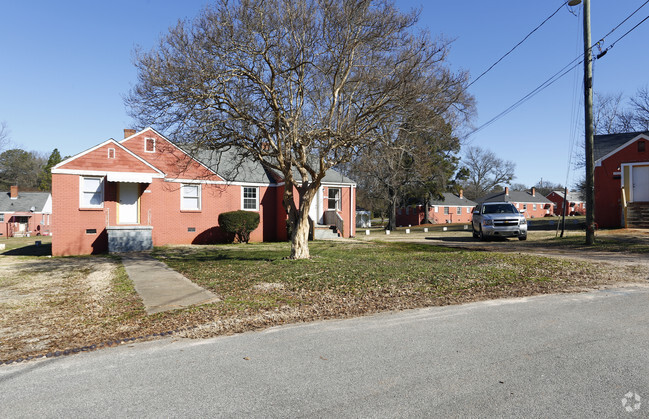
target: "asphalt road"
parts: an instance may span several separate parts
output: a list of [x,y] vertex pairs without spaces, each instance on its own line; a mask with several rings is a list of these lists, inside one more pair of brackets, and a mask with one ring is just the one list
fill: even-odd
[[260,417],[612,417],[649,417],[649,286],[640,286],[591,292],[483,302],[458,306],[440,307],[338,321],[329,321],[275,328],[257,332],[197,341],[170,339],[129,345],[82,354],[0,367],[0,417]]

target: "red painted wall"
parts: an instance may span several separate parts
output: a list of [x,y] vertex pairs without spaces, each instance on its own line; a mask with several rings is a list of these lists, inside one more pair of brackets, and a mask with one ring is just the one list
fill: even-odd
[[[643,137],[637,140],[623,148],[613,155],[602,161],[600,166],[596,166],[594,171],[595,183],[595,221],[599,228],[616,228],[623,227],[622,218],[621,176],[614,173],[621,171],[621,165],[624,163],[639,163],[649,161],[649,141]],[[645,152],[638,151],[638,141],[645,141]]]

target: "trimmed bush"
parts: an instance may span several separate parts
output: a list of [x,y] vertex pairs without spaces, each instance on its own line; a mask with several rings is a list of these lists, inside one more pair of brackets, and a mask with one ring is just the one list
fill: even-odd
[[259,213],[247,211],[239,210],[238,211],[234,211],[222,213],[219,215],[218,220],[220,227],[228,233],[234,236],[234,240],[241,243],[248,243],[250,238],[250,233],[258,227],[260,220]]

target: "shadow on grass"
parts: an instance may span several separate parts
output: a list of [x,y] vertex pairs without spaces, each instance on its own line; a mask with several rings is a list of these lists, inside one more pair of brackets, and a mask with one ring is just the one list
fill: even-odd
[[6,251],[2,253],[2,255],[11,256],[52,256],[52,248],[51,243],[47,243],[40,245],[30,245],[12,249]]

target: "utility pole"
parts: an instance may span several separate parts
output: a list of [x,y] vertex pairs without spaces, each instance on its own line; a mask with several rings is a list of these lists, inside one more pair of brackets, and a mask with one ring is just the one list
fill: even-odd
[[[584,95],[585,117],[585,135],[586,191],[586,245],[593,245],[595,228],[594,217],[594,157],[593,153],[594,143],[593,110],[593,87],[592,64],[591,36],[590,21],[590,0],[583,0],[584,66]],[[572,0],[567,4],[574,6],[579,4],[582,0]]]

